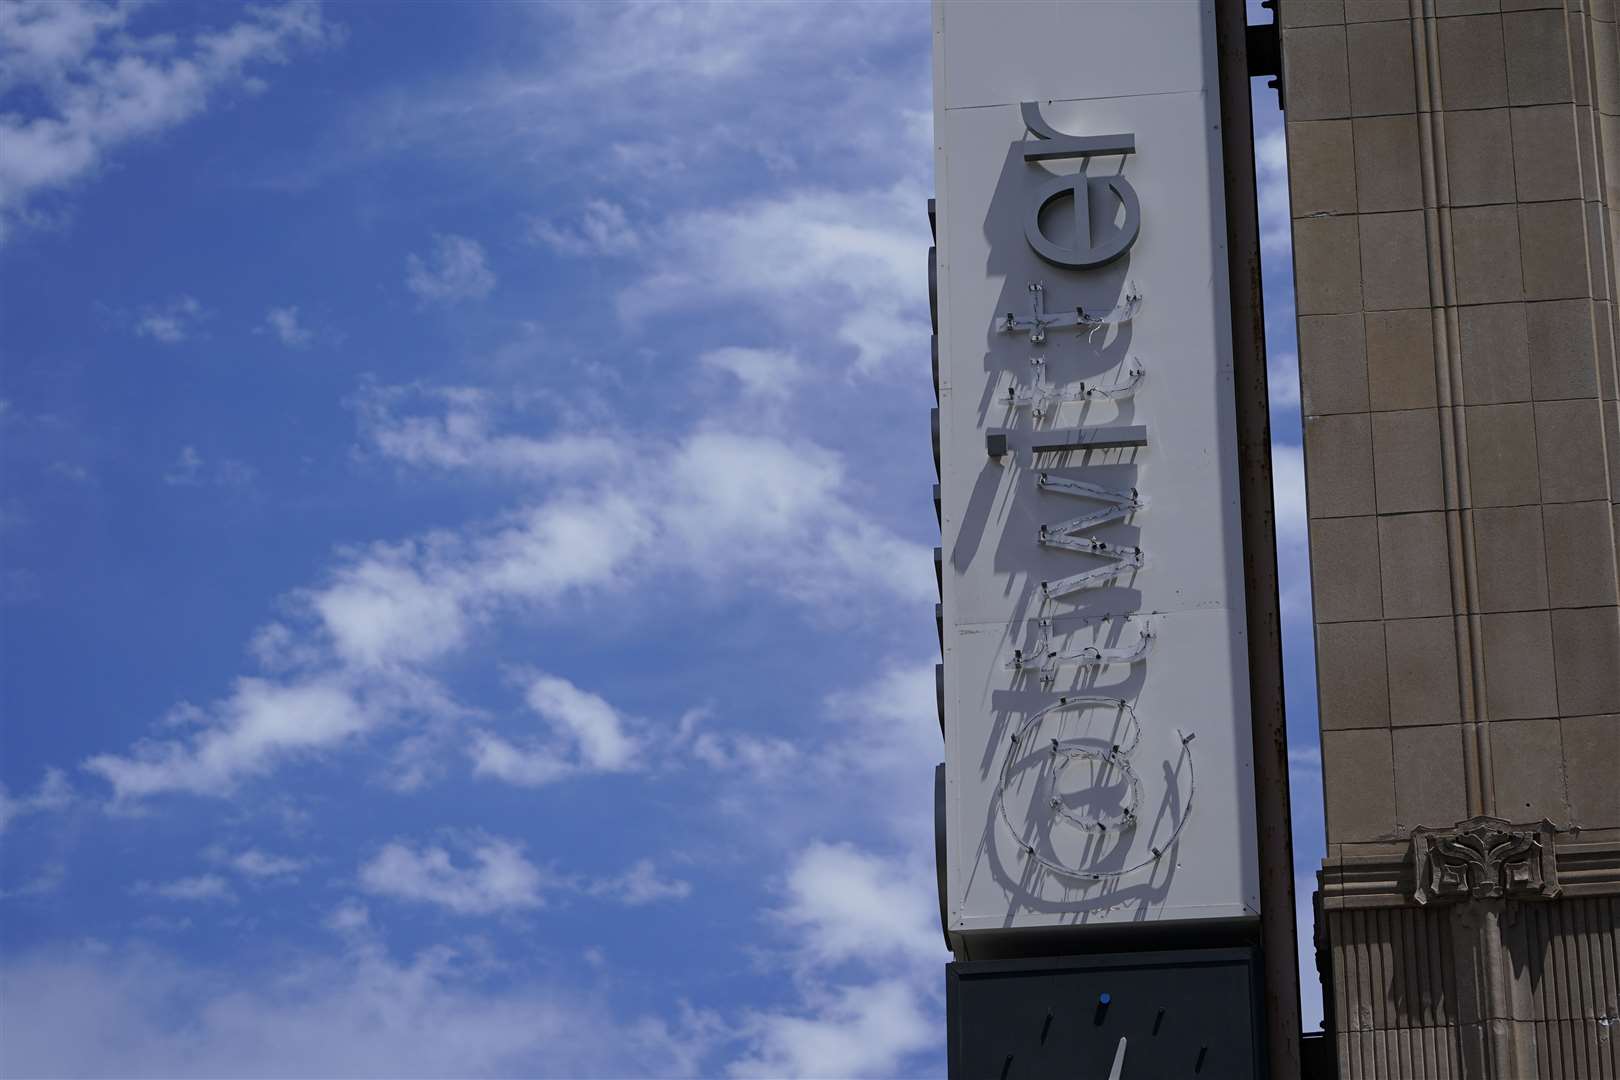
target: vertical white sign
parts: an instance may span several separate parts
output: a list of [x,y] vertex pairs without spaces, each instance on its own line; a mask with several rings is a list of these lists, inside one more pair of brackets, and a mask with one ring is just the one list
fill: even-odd
[[935,2],[934,25],[940,475],[948,925],[968,957],[976,934],[1024,928],[1255,917],[1259,910],[1232,360],[1213,5],[1201,2]]

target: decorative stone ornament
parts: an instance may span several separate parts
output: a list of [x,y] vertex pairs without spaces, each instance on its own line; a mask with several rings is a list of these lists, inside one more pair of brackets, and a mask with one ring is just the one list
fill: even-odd
[[1417,904],[1497,899],[1552,899],[1562,891],[1557,879],[1554,837],[1557,831],[1551,821],[1516,826],[1496,817],[1476,816],[1445,830],[1416,827],[1411,835],[1414,866],[1413,898]]

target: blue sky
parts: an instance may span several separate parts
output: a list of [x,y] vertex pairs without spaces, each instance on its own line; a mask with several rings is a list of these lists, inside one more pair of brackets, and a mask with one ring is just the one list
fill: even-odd
[[[16,1075],[940,1075],[944,987],[932,868],[931,769],[942,753],[934,717],[925,202],[931,187],[930,37],[927,5],[21,5],[0,6],[0,636],[0,1013],[0,1071]],[[1257,101],[1299,870],[1308,883],[1322,852],[1281,118],[1263,88]]]

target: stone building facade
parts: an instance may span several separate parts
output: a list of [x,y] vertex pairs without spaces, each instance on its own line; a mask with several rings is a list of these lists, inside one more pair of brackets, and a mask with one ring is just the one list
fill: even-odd
[[1331,1031],[1342,1077],[1620,1077],[1620,476],[1615,294],[1620,236],[1620,57],[1613,0],[1281,0],[1280,9],[1328,848],[1320,879],[1317,944]]

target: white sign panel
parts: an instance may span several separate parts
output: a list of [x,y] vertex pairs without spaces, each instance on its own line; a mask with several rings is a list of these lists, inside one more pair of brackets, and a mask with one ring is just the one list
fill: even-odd
[[1230,320],[1212,5],[1198,2],[980,3],[953,1],[934,5],[938,324],[948,921],[960,944],[975,932],[1151,921],[1255,918],[1259,911]]

